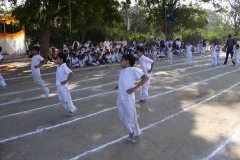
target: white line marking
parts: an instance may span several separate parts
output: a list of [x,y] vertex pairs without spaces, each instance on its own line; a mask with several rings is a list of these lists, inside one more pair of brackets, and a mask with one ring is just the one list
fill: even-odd
[[[197,107],[197,106],[206,102],[213,99],[214,98],[231,89],[240,84],[240,82],[239,82],[235,84],[229,88],[215,95],[200,102],[194,105],[179,112],[171,115],[159,121],[149,125],[143,128],[142,129],[142,130],[146,130],[155,126],[166,121],[167,120],[168,120],[176,116],[193,108]],[[85,152],[75,157],[70,159],[71,160],[76,160],[90,153],[92,153],[103,149],[108,146],[116,143],[127,137],[129,135],[125,135],[127,136],[124,136],[118,139],[113,141],[100,146],[91,150]]]
[[[105,68],[107,66],[99,66],[95,67],[93,66],[89,68],[82,68],[72,70],[75,71],[81,70],[80,71],[84,70],[95,69],[93,68],[97,69],[101,68]],[[12,78],[6,78],[5,81],[12,80],[21,79],[30,78],[32,77],[30,74],[29,76],[25,76]],[[171,65],[161,67],[164,68],[165,68],[173,66],[177,66],[179,65],[186,64],[186,62],[184,63],[179,63]],[[42,76],[54,74],[56,73],[54,72],[50,73],[41,74],[41,76]],[[191,62],[197,62],[209,60],[210,59],[203,59],[202,60],[194,61]],[[121,64],[117,63],[119,64],[110,65],[109,67],[119,66]],[[95,72],[97,72],[96,70]]]
[[[2,143],[13,140],[24,137],[37,133],[38,133],[44,130],[47,130],[59,127],[59,126],[63,126],[82,119],[88,118],[92,116],[97,115],[104,112],[114,109],[116,109],[116,107],[112,107],[112,108],[105,109],[91,114],[86,116],[77,118],[73,120],[65,122],[52,126],[40,129],[40,130],[35,131],[20,135],[5,139],[1,140],[0,143]],[[201,83],[204,82],[220,77],[224,75],[226,75],[238,71],[236,70],[233,71],[224,73],[217,76],[212,77],[198,82],[193,83],[187,86],[182,87],[163,93],[155,95],[149,97],[149,99],[154,97],[163,95],[167,94],[180,90],[187,88],[191,86],[193,86]],[[235,85],[234,85],[235,87],[238,83]],[[217,93],[216,95],[218,95]],[[137,100],[136,102],[138,102]]]
[[219,153],[220,151],[221,150],[227,145],[233,141],[234,141],[235,137],[240,135],[240,127],[238,127],[238,128],[232,136],[228,139],[222,142],[220,146],[207,157],[202,160],[209,160],[210,159]]
[[[69,84],[74,84],[78,83],[76,84],[83,82],[93,80],[106,78],[118,76],[120,74],[116,74],[114,75],[101,77],[97,77],[91,78],[85,80],[75,81],[70,82]],[[22,93],[36,90],[42,90],[39,88],[32,88],[34,89],[29,89],[20,91],[5,93],[6,94],[1,94],[0,97],[2,96],[6,96],[9,95]],[[187,66],[187,67],[179,69],[177,69],[173,71],[168,71],[166,72],[170,73],[178,71],[183,70],[190,68],[190,69],[201,66],[201,67],[204,66],[209,66],[209,64],[205,64],[203,65]],[[48,86],[48,88],[53,88],[57,86],[53,85],[52,86]],[[158,67],[156,68],[153,69],[164,68],[168,68],[166,67]],[[157,73],[159,72],[157,72],[152,75],[155,75]],[[24,83],[28,83],[30,82],[26,82]],[[18,83],[17,85],[19,85]]]
[[[34,111],[47,108],[50,107],[60,105],[60,103],[55,104],[46,106],[45,106],[38,108],[29,110],[16,113],[3,116],[0,117],[0,119],[3,118],[14,116],[27,113],[28,112]],[[186,74],[183,74],[181,75],[168,78],[166,78],[156,81],[151,82],[151,84],[158,82],[165,81],[170,79],[177,78],[189,75],[198,73],[206,71],[211,70],[222,67],[226,67],[224,66],[219,66],[221,67],[210,68],[203,70],[199,71]],[[77,99],[72,100],[74,101],[83,100],[83,99],[92,98],[98,96],[100,96],[112,93],[115,91],[110,91],[112,92],[107,92],[103,93],[90,96]],[[29,100],[27,99],[23,99],[25,100],[21,100],[9,102],[0,104],[0,106],[5,106],[3,105],[11,104],[24,101]],[[70,91],[72,92],[86,89],[92,88],[93,87],[89,87],[80,89],[74,90]],[[102,85],[94,86],[96,87],[100,87],[105,85],[109,85],[117,82],[113,82],[111,83],[110,83]],[[49,96],[54,96],[58,94],[52,94]],[[42,98],[41,96],[40,98]]]

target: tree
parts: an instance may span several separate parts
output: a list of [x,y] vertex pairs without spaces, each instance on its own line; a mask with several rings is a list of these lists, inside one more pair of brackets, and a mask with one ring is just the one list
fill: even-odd
[[[15,5],[12,11],[12,15],[16,17],[16,18],[20,23],[27,30],[34,30],[38,31],[40,39],[41,48],[41,54],[46,60],[49,53],[50,36],[52,31],[53,26],[58,26],[63,24],[61,23],[67,23],[70,27],[69,20],[69,2],[66,0],[28,0],[22,1],[21,5],[16,5],[17,0],[8,0]],[[82,1],[75,0],[71,0],[72,8],[72,15],[73,21],[72,23],[73,31],[81,30],[84,32],[89,29],[98,27],[103,26],[107,26],[111,25],[110,20],[116,19],[120,19],[116,11],[118,9],[119,3],[115,0],[103,0],[99,1],[89,0],[80,0]]]
[[[146,23],[150,24],[155,29],[164,33],[166,37],[172,37],[174,32],[178,32],[179,28],[187,29],[191,29],[193,27],[193,23],[195,28],[201,27],[205,27],[206,26],[208,22],[206,18],[207,14],[206,10],[201,9],[198,4],[194,4],[190,3],[189,5],[184,5],[180,3],[180,0],[145,0],[147,1],[141,0],[143,1],[139,1],[139,5],[141,5],[145,10],[146,11],[142,12],[142,16],[145,17]],[[176,24],[172,22],[166,21],[166,9],[176,18],[179,23],[176,26]]]

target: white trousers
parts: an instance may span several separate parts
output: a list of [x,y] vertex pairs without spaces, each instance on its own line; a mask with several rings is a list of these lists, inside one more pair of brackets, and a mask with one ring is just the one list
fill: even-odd
[[205,54],[205,47],[201,47],[201,53],[204,54]]
[[134,136],[139,136],[141,133],[141,131],[138,124],[137,113],[136,111],[135,100],[125,100],[117,99],[117,105],[119,116],[121,121],[125,126],[130,133],[134,133]]
[[153,51],[153,61],[156,62],[156,59],[157,51]]
[[143,84],[140,90],[140,95],[139,99],[143,100],[147,100],[149,96],[148,91],[150,84],[150,80],[151,76],[148,76],[149,80],[148,78],[148,81]]
[[219,64],[219,53],[218,51],[216,56],[217,64]]
[[236,68],[238,65],[238,59],[236,58],[232,58],[232,60],[235,64]]
[[168,53],[168,63],[171,64],[172,64],[172,56],[173,56],[172,52],[168,52],[167,55]]
[[6,84],[4,79],[0,74],[0,87],[3,88],[7,85]]
[[190,56],[186,55],[186,59],[187,65],[191,65],[192,63],[192,56]]
[[212,59],[212,64],[213,66],[217,65],[217,57],[214,56],[210,59]]
[[76,109],[76,108],[73,104],[72,99],[70,93],[68,89],[68,85],[66,84],[64,85],[57,85],[57,89],[58,95],[59,100],[63,107],[68,111],[74,112]]
[[32,71],[32,75],[33,77],[34,83],[40,87],[44,93],[44,94],[49,93],[49,90],[46,85],[42,79],[39,71]]

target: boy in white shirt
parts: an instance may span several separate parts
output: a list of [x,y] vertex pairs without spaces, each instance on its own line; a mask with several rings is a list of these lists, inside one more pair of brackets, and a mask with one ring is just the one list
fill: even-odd
[[46,63],[46,62],[42,56],[40,55],[39,54],[40,48],[38,46],[34,46],[32,52],[33,56],[31,62],[31,66],[32,74],[34,81],[34,83],[40,87],[43,91],[46,97],[50,96],[49,95],[49,90],[44,82],[41,77],[40,68],[40,67]]
[[148,76],[148,80],[142,87],[140,91],[140,96],[139,100],[142,101],[144,101],[148,99],[148,89],[150,85],[150,80],[152,72],[153,67],[154,65],[154,61],[151,59],[145,56],[144,55],[144,51],[143,47],[138,47],[137,50],[137,54],[139,58],[139,62],[141,66],[142,70],[143,68],[143,73]]
[[[129,132],[129,136],[127,140],[132,142],[135,143],[139,141],[142,134],[142,132],[139,127],[137,118],[137,114],[135,104],[135,96],[134,92],[145,83],[148,79],[148,77],[143,73],[134,67],[133,67],[135,63],[135,57],[131,54],[126,54],[128,55],[123,55],[121,63],[121,67],[124,69],[120,72],[118,83],[118,85],[114,88],[119,91],[118,92],[117,105],[118,110],[120,119],[125,126],[128,130]],[[141,80],[138,84],[134,86],[134,81],[140,79],[141,79]]]
[[71,66],[74,68],[77,67],[79,67],[79,60],[74,52],[72,55],[71,65],[72,64]]
[[63,107],[68,111],[70,116],[74,116],[77,112],[78,108],[73,105],[72,100],[68,87],[68,82],[74,75],[72,71],[68,68],[65,62],[66,62],[66,58],[67,58],[66,54],[62,53],[60,53],[57,55],[57,59],[56,61],[58,65],[57,67],[56,76],[56,83],[59,100]]
[[[6,86],[6,84],[4,79],[0,74],[0,85],[1,89],[4,89]],[[3,56],[0,54],[0,62],[1,64],[4,60]],[[2,51],[2,47],[0,45],[0,53]]]

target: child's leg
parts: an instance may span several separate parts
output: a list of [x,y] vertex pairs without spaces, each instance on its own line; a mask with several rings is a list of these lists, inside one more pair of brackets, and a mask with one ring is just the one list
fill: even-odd
[[59,100],[62,105],[66,110],[71,112],[73,113],[76,109],[77,108],[73,105],[71,96],[69,90],[68,91],[68,87],[65,83],[65,85],[57,86],[57,89]]
[[44,82],[41,78],[40,73],[36,72],[32,72],[33,80],[34,78],[34,83],[40,87],[46,96],[48,96],[49,92],[49,90]]
[[1,88],[5,88],[6,86],[6,84],[4,79],[0,74],[0,86]]
[[148,80],[148,81],[143,84],[140,91],[140,95],[139,99],[142,100],[147,100],[149,95],[148,94],[148,90],[150,83],[150,76]]
[[141,133],[141,131],[138,124],[136,109],[135,104],[135,100],[125,101],[117,99],[117,106],[119,114],[120,119],[121,121],[125,126],[128,130],[129,132],[134,134],[134,136],[139,136]]

